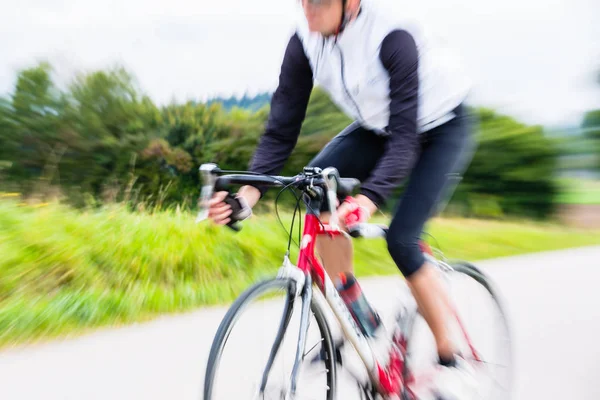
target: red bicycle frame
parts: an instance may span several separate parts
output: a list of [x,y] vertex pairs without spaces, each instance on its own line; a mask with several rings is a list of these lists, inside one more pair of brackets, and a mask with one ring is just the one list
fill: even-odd
[[311,274],[313,280],[322,291],[325,292],[325,270],[318,259],[315,255],[315,247],[317,236],[322,235],[327,235],[331,237],[338,236],[343,234],[341,230],[333,228],[327,224],[322,224],[316,216],[312,214],[307,214],[305,218],[305,223],[304,230],[300,246],[300,250],[297,267],[306,274]]
[[[367,368],[373,384],[377,387],[379,393],[385,395],[401,393],[406,386],[408,395],[414,395],[408,387],[416,384],[417,378],[411,374],[405,374],[405,356],[408,343],[407,332],[395,331],[391,339],[389,359],[387,365],[381,365],[374,355],[367,340],[361,332],[319,260],[315,255],[315,245],[317,237],[321,235],[332,237],[347,234],[340,229],[321,222],[317,216],[312,213],[306,213],[304,226],[297,266],[305,275],[310,275],[319,290],[312,293],[317,301],[326,301],[333,311],[341,325],[346,336],[353,345]],[[456,319],[475,360],[480,361],[479,355],[472,344],[464,326],[461,321],[456,310],[452,309],[453,317]],[[420,246],[423,252],[433,257],[433,253],[427,243],[421,241]],[[419,381],[430,381],[433,376],[430,374],[419,377]],[[355,221],[363,219],[358,215],[358,209],[352,213],[352,219]]]
[[[398,346],[392,346],[388,366],[381,365],[374,355],[367,340],[354,320],[323,267],[315,255],[315,245],[318,235],[326,235],[332,237],[347,234],[340,229],[321,222],[316,215],[308,213],[305,218],[305,224],[302,239],[300,245],[300,250],[297,267],[306,275],[310,275],[313,281],[320,290],[312,293],[317,301],[326,301],[329,305],[338,319],[346,336],[354,346],[365,365],[373,382],[377,387],[379,392],[383,394],[399,393],[402,389],[402,382],[403,358]],[[405,339],[396,336],[395,340],[400,341]],[[353,212],[356,218],[358,209]]]

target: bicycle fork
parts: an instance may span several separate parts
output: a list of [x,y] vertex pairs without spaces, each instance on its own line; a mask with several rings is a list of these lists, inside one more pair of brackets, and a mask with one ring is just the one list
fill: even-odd
[[[268,382],[268,377],[288,327],[294,308],[295,299],[300,296],[302,303],[297,347],[289,385],[284,399],[291,400],[295,398],[300,367],[303,360],[309,321],[311,315],[310,306],[314,300],[317,307],[326,308],[328,304],[340,323],[347,338],[358,352],[368,372],[370,382],[363,382],[363,384],[373,384],[376,388],[375,393],[388,394],[392,393],[401,394],[403,399],[413,399],[408,396],[406,384],[411,378],[406,361],[406,354],[409,337],[416,313],[408,309],[403,309],[396,319],[396,325],[393,330],[390,339],[390,348],[391,356],[388,364],[384,366],[379,364],[375,358],[366,339],[355,325],[345,305],[336,293],[334,288],[330,285],[328,297],[318,291],[314,293],[311,275],[299,271],[287,258],[280,270],[278,277],[284,279],[290,279],[284,310],[276,337],[263,373],[259,391],[254,399],[261,399]],[[327,292],[328,281],[326,277],[325,287]]]
[[268,377],[286,331],[293,313],[295,296],[295,288],[296,282],[291,281],[288,290],[283,312],[278,331],[266,365],[263,374],[259,391],[259,394],[263,394],[266,388]]
[[312,281],[310,275],[305,275],[292,265],[287,257],[278,275],[279,278],[291,278],[290,285],[288,289],[285,305],[277,334],[264,370],[259,390],[254,399],[260,399],[266,388],[268,381],[268,377],[288,327],[294,308],[294,304],[296,297],[301,297],[302,303],[297,348],[289,386],[284,398],[291,400],[295,397],[297,385],[297,380],[300,368],[300,365],[303,360],[310,315],[310,307],[312,300]]

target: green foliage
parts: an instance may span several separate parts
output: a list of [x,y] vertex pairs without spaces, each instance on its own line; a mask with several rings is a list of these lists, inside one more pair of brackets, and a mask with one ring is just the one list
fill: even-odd
[[[79,74],[62,92],[53,84],[51,67],[45,63],[19,72],[14,92],[0,99],[0,160],[11,167],[1,169],[5,181],[21,186],[20,190],[28,195],[52,186],[59,187],[71,203],[81,205],[100,202],[126,200],[136,207],[141,202],[152,207],[178,204],[192,207],[200,185],[197,167],[204,162],[215,162],[227,169],[246,170],[263,131],[269,109],[266,94],[234,101],[214,99],[205,104],[194,102],[157,107],[140,89],[131,74],[120,68]],[[552,180],[557,151],[539,127],[525,125],[490,110],[473,110],[482,120],[477,133],[478,151],[451,205],[465,214],[494,217],[509,214],[543,217],[551,214],[556,188]],[[297,174],[331,139],[351,122],[318,86],[312,93],[298,143],[281,173]]]
[[351,123],[351,119],[341,112],[339,108],[332,102],[326,92],[317,87],[314,89],[310,99],[305,120],[301,132],[302,136],[322,135],[329,137],[333,137]]
[[9,100],[2,101],[0,125],[6,145],[1,158],[12,161],[12,167],[7,172],[7,177],[21,183],[23,192],[35,192],[41,188],[36,183],[56,184],[69,193],[91,193],[97,197],[111,184],[122,184],[121,179],[125,177],[132,157],[145,147],[148,134],[160,124],[160,113],[148,98],[140,96],[131,76],[121,69],[106,72],[100,71],[77,77],[66,92],[59,91],[51,81],[51,69],[46,63],[39,66],[21,71],[14,91]]
[[599,171],[600,169],[600,109],[588,112],[585,116],[582,125],[586,135],[589,139],[593,141],[593,145],[596,150],[596,166]]
[[553,211],[554,199],[559,191],[553,177],[557,162],[558,150],[550,139],[545,136],[541,127],[524,125],[509,117],[500,115],[491,110],[479,109],[478,114],[480,127],[477,131],[477,150],[460,186],[455,197],[458,202],[464,201],[477,202],[473,197],[484,195],[487,203],[494,198],[503,213],[537,217],[546,217]]
[[600,127],[600,109],[598,110],[589,111],[584,117],[584,119],[582,125],[585,128],[591,128]]
[[[149,213],[133,213],[120,206],[114,206],[80,211],[55,203],[35,208],[4,199],[0,201],[0,336],[0,345],[29,341],[102,326],[118,325],[146,319],[162,313],[188,310],[198,306],[224,303],[232,300],[253,281],[275,273],[283,258],[287,245],[286,234],[272,214],[258,215],[245,223],[241,232],[234,235],[230,230],[206,223],[199,225],[195,223],[193,214],[174,210]],[[579,230],[546,224],[530,224],[483,221],[439,219],[431,222],[428,229],[437,239],[448,257],[472,260],[584,245],[600,244],[600,232]],[[358,276],[399,273],[389,255],[384,241],[356,241],[355,259]],[[291,215],[283,214],[284,225],[289,228]],[[292,257],[298,257],[297,248],[292,248]],[[377,222],[388,223],[388,219],[378,218]]]
[[10,173],[20,179],[28,179],[34,176],[41,176],[45,165],[60,146],[64,139],[64,131],[60,117],[66,105],[51,80],[50,74],[51,70],[49,65],[41,64],[37,67],[23,71],[18,77],[14,92],[9,98],[0,101],[0,127],[2,131],[2,158],[15,162]]

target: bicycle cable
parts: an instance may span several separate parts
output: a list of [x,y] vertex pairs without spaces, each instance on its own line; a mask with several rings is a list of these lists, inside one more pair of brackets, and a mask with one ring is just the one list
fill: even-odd
[[[294,210],[294,214],[292,220],[292,225],[290,229],[290,239],[292,234],[296,211],[298,211],[299,216],[298,233],[298,243],[301,243],[302,237],[302,209],[300,205],[301,198],[297,198],[297,202]],[[317,214],[313,208],[309,204],[305,204],[309,210],[313,212],[313,214]],[[318,217],[317,219],[322,228],[325,229],[323,222]],[[291,241],[288,244],[288,252],[291,245]],[[298,245],[295,241],[293,242]]]
[[[275,200],[275,209],[278,221],[287,234],[287,231],[284,226],[278,211],[277,202],[281,194],[286,190],[290,190],[296,199],[298,204],[300,200],[296,192],[290,187],[297,183],[296,181],[290,183],[286,185],[284,181],[272,175],[250,171],[230,170],[221,170],[220,172],[224,174],[237,174],[258,176],[267,177],[279,182],[284,186],[280,191],[277,196]],[[288,244],[288,254],[291,246],[291,241]],[[291,229],[289,235],[291,239],[292,232]],[[299,245],[295,241],[294,242],[298,247]],[[294,218],[295,216],[296,208],[294,212]]]
[[[296,214],[296,210],[300,212],[299,222],[300,221],[298,224],[299,228],[301,227],[301,214],[300,203],[300,199],[297,198],[296,205],[294,209],[294,211],[291,224],[288,245],[288,253],[290,250],[291,244]],[[299,235],[299,238],[298,243],[301,243],[301,238]]]
[[[301,182],[302,181],[295,181],[283,187],[279,192],[276,197],[275,202],[275,208],[276,214],[278,221],[286,233],[288,233],[288,255],[291,248],[292,241],[296,246],[300,247],[300,244],[302,236],[302,209],[300,205],[302,200],[301,196],[297,196],[299,195],[290,187],[292,186]],[[296,205],[295,205],[290,228],[289,234],[285,227],[280,216],[278,206],[278,202],[281,195],[285,190],[290,190],[296,199]],[[298,242],[292,239],[294,225],[297,212],[299,214],[298,233]],[[307,202],[306,207],[315,214],[316,214],[315,210]],[[320,219],[318,219],[321,226],[324,230],[324,225]]]
[[[288,245],[288,255],[290,251],[292,240],[296,246],[300,247],[299,243],[301,242],[302,230],[302,224],[301,222],[302,214],[300,205],[301,199],[298,195],[291,187],[301,181],[295,181],[285,185],[285,182],[277,177],[272,175],[250,171],[228,170],[221,170],[221,173],[226,174],[241,174],[268,177],[284,185],[277,195],[275,201],[275,209],[277,218],[279,223],[287,234],[286,229],[279,214],[278,207],[278,202],[279,198],[284,191],[289,190],[294,196],[296,200],[296,206],[295,206],[290,229],[288,236],[289,236]],[[296,213],[298,211],[300,222],[298,225],[298,243],[292,239]],[[306,204],[309,210],[316,214],[315,210],[308,204]],[[320,225],[324,228],[322,221],[318,219]]]
[[[289,239],[288,242],[288,253],[289,253],[291,246],[293,230],[293,225],[295,220],[296,210],[298,209],[298,205],[300,201],[300,199],[295,191],[290,187],[298,182],[293,182],[287,185],[286,185],[280,190],[275,199],[275,210],[278,221],[286,233],[288,233],[282,221],[281,217],[279,213],[278,204],[279,199],[281,195],[284,191],[289,190],[292,192],[296,200],[296,206],[294,209],[294,213],[292,219],[292,225],[288,234]],[[294,241],[295,245],[299,246],[299,244]]]

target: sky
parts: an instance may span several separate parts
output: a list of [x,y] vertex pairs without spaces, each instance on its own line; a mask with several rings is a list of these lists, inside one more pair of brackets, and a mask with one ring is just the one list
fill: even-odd
[[[213,96],[252,94],[275,89],[284,50],[299,13],[298,0],[45,0],[0,0],[0,95],[12,91],[18,71],[45,59],[54,66],[58,82],[68,83],[75,73],[121,65],[133,73],[143,91],[159,104],[192,99],[203,100]],[[577,124],[586,110],[600,107],[600,84],[595,84],[600,68],[600,26],[597,22],[600,6],[599,0],[504,0],[500,1],[470,0],[369,0],[381,2],[393,12],[415,18],[446,39],[462,57],[474,83],[470,104],[492,107],[528,122],[549,125]]]

